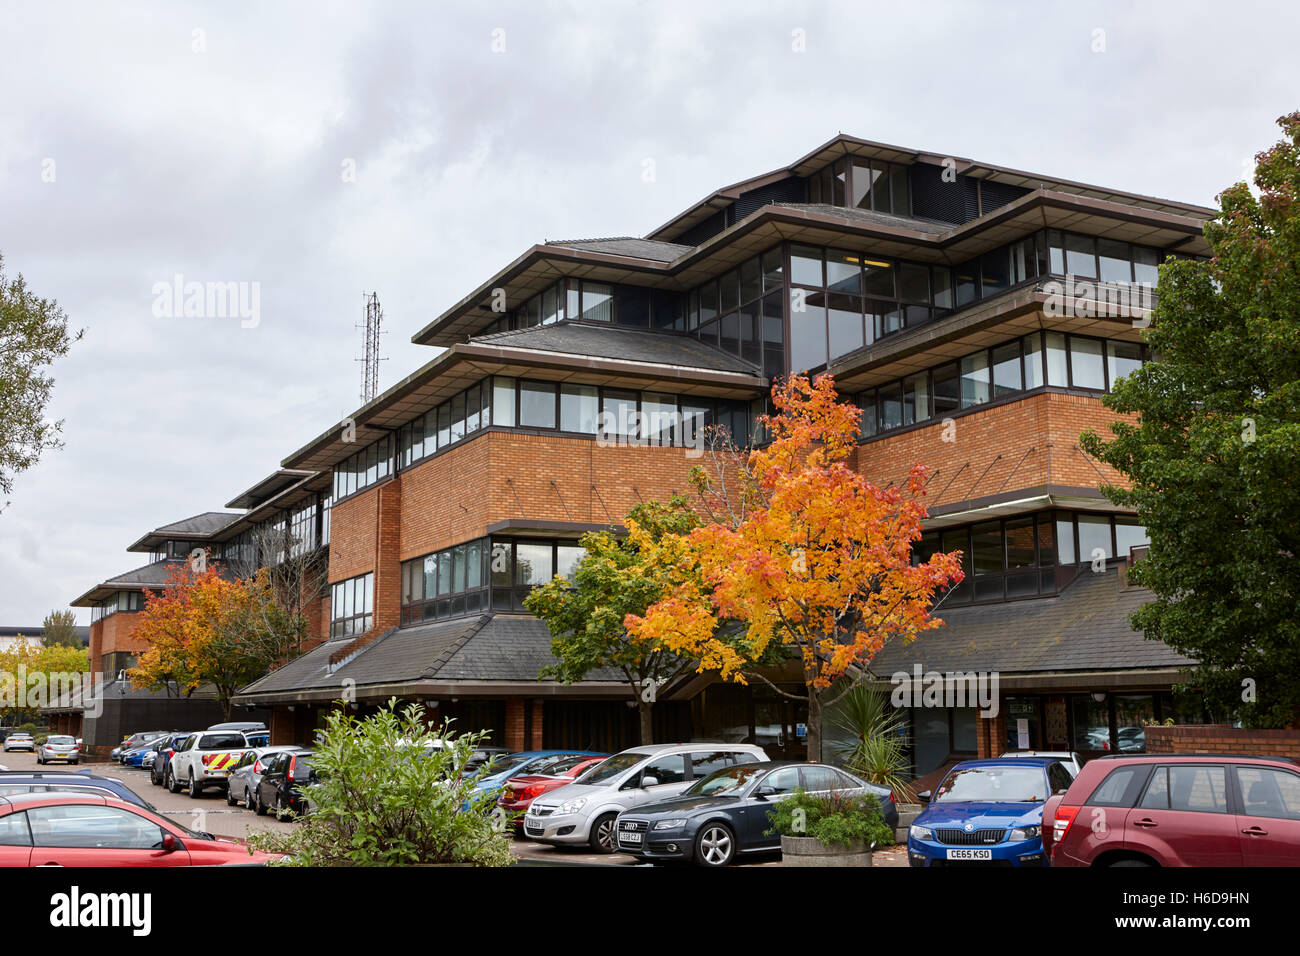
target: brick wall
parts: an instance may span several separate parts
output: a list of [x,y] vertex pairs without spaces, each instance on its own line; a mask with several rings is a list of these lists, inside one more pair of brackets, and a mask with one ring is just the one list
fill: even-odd
[[[945,442],[943,421],[864,444],[857,449],[857,469],[875,484],[898,482],[918,461],[937,470],[927,489],[927,503],[930,507],[1049,483],[1094,487],[1102,480],[1082,452],[1074,449],[1080,433],[1090,428],[1106,436],[1108,423],[1116,418],[1096,397],[1048,392],[955,418],[947,432],[954,440]],[[1104,464],[1093,462],[1110,483],[1125,484],[1120,475]]]
[[1180,725],[1176,726],[1149,726],[1145,729],[1147,752],[1152,753],[1221,753],[1252,754],[1300,759],[1300,729],[1240,729],[1222,725]]

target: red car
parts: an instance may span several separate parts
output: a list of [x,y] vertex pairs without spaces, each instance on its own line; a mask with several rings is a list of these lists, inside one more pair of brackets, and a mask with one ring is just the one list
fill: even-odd
[[515,826],[537,796],[567,785],[587,771],[597,766],[607,759],[607,755],[595,756],[575,756],[573,765],[561,770],[562,764],[557,766],[554,773],[543,775],[527,775],[509,779],[503,786],[502,796],[498,800],[498,805],[509,815],[519,814]]
[[1146,754],[1103,757],[1087,763],[1064,794],[1050,797],[1043,810],[1043,838],[1053,866],[1300,866],[1300,763],[1287,758],[1258,756]]
[[277,857],[251,851],[239,843],[196,833],[138,806],[113,797],[48,792],[16,795],[0,798],[0,866],[183,866],[266,863]]

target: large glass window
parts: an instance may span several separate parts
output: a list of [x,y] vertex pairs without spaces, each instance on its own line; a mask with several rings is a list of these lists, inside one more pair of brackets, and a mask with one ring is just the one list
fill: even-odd
[[992,353],[993,365],[993,395],[995,399],[1023,389],[1021,369],[1020,347],[1018,342],[1012,342],[994,349]]
[[560,430],[594,435],[597,429],[598,401],[598,392],[596,386],[564,385],[561,389],[561,413]]
[[1141,367],[1143,363],[1142,354],[1142,344],[1111,340],[1106,343],[1109,384],[1112,390],[1116,381]]
[[519,388],[520,399],[519,406],[519,424],[523,427],[556,428],[556,400],[557,388],[555,383],[521,381]]
[[1069,340],[1072,382],[1073,387],[1100,390],[1104,390],[1106,386],[1102,355],[1102,340],[1077,337],[1072,335]]
[[806,371],[824,366],[827,362],[827,342],[825,296],[820,293],[799,294],[799,290],[792,290],[790,321],[791,335],[791,366],[794,371]]
[[961,369],[961,407],[966,408],[989,402],[989,370],[987,353],[981,352],[962,359],[960,363]]
[[331,638],[357,636],[369,631],[373,620],[373,572],[333,584],[331,590],[331,619],[330,632]]

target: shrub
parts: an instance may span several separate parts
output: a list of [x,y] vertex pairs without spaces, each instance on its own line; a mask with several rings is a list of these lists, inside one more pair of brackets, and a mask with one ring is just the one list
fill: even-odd
[[369,718],[358,719],[342,710],[330,712],[311,759],[315,775],[303,791],[311,811],[291,833],[264,833],[251,836],[248,843],[259,850],[288,855],[287,865],[322,866],[381,866],[452,863],[502,867],[513,862],[503,816],[492,812],[499,791],[483,792],[475,787],[488,768],[466,774],[473,752],[486,736],[482,733],[451,734],[448,722],[435,729],[425,725],[423,708],[413,704],[398,713],[396,700]]
[[893,832],[886,823],[877,798],[873,794],[859,795],[833,791],[815,796],[800,789],[780,802],[767,814],[773,825],[768,834],[778,833],[785,836],[811,837],[828,846],[848,847],[860,842],[869,845],[884,846],[893,844]]

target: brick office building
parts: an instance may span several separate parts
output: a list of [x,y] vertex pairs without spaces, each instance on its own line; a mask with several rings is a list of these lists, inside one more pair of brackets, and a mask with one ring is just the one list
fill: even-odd
[[[549,657],[549,634],[520,603],[529,587],[571,567],[582,531],[616,525],[636,503],[684,490],[700,428],[711,423],[747,437],[774,378],[791,370],[832,371],[841,391],[865,410],[856,466],[874,483],[898,482],[917,460],[934,468],[926,499],[932,514],[920,549],[964,550],[969,577],[939,605],[946,627],[881,654],[871,669],[883,681],[897,671],[996,671],[1001,679],[1000,716],[983,721],[968,707],[919,707],[909,713],[921,773],[953,755],[996,752],[1009,744],[1094,750],[1140,747],[1142,721],[1173,713],[1169,689],[1183,659],[1129,629],[1125,615],[1144,598],[1124,583],[1124,566],[1145,533],[1096,490],[1116,476],[1078,451],[1078,434],[1111,420],[1099,399],[1113,380],[1147,359],[1138,326],[1144,311],[1116,298],[1153,281],[1164,256],[1208,253],[1200,228],[1212,210],[839,135],[789,166],[717,191],[644,237],[544,243],[527,250],[415,334],[412,341],[441,350],[424,366],[287,456],[268,481],[230,504],[247,510],[209,536],[224,554],[261,521],[314,530],[310,546],[328,548],[328,592],[320,599],[319,647],[242,690],[240,704],[270,708],[275,741],[306,740],[331,702],[343,696],[365,709],[391,697],[420,701],[513,747],[565,744],[612,748],[634,741],[635,717],[628,689],[611,673],[571,686],[536,680]],[[696,677],[660,691],[662,738],[754,739],[787,756],[800,753],[801,709],[777,694]]]

